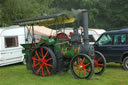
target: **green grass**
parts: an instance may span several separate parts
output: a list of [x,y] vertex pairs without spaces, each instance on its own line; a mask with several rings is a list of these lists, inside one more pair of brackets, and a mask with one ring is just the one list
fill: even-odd
[[69,71],[62,74],[55,74],[51,76],[47,77],[40,77],[33,74],[32,71],[28,70],[27,70],[25,65],[17,64],[18,65],[13,65],[2,67],[0,67],[0,85],[128,85],[128,71],[123,70],[120,65],[121,64],[109,63],[111,64],[107,64],[107,66],[106,70],[103,74],[103,75],[100,76],[94,75],[90,78],[92,79],[87,80],[83,80],[75,79],[72,75],[70,71],[69,69]]

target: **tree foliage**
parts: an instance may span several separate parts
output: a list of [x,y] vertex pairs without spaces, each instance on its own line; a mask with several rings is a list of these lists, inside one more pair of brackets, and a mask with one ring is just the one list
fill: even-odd
[[34,17],[42,16],[54,13],[63,12],[64,10],[79,9],[87,9],[89,14],[89,27],[96,28],[103,28],[107,30],[123,28],[128,27],[128,10],[127,12],[128,6],[128,0],[0,0],[0,26],[5,26],[12,25],[14,21],[18,19],[22,19]]
[[[68,3],[70,1],[66,0],[55,0],[55,1],[57,8],[57,9],[61,10],[62,9],[66,10],[77,9],[87,9],[89,14],[89,27],[96,28],[102,28],[108,30],[114,29],[118,29],[126,27],[128,27],[128,19],[127,21],[128,15],[128,11],[126,11],[128,8],[128,0],[69,0],[72,2]],[[65,4],[67,5],[62,5]]]
[[53,0],[26,0],[28,1],[24,0],[2,0],[4,1],[0,1],[1,2],[0,6],[1,4],[2,9],[0,9],[0,22],[1,20],[0,26],[6,26],[11,25],[13,24],[15,20],[20,19],[30,18],[34,17],[38,17],[42,15],[42,16],[47,13],[47,14],[51,13],[53,9],[49,9],[49,7],[51,3]]

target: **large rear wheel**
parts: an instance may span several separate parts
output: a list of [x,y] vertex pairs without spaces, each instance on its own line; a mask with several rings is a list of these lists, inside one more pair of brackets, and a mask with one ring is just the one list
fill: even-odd
[[36,49],[35,49],[32,54],[31,61],[32,61],[32,65],[30,66],[32,66],[32,70],[34,74],[44,77],[44,76],[48,76],[52,74],[56,71],[56,58],[53,52],[50,48],[45,47],[41,47]]
[[73,58],[71,61],[70,65],[71,69],[71,71],[74,77],[80,79],[87,79],[91,77],[93,73],[94,69],[94,67],[91,59],[88,55],[84,54],[80,54],[74,57]]
[[94,70],[95,74],[96,74],[100,75],[101,74],[105,71],[106,67],[106,62],[105,58],[102,53],[101,53],[97,51],[95,51],[94,56]]

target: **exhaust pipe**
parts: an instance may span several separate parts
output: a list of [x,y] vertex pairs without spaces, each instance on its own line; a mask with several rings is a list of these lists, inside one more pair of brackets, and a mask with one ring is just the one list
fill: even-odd
[[84,35],[83,37],[83,41],[85,45],[88,45],[89,43],[88,28],[88,14],[87,10],[83,10],[82,13],[82,20],[83,24],[82,22]]
[[82,24],[84,35],[83,36],[83,40],[84,44],[81,45],[80,52],[83,53],[84,53],[92,57],[94,52],[94,47],[90,45],[89,44],[88,28],[88,11],[86,10],[82,10],[81,18],[82,16],[81,20],[82,18]]

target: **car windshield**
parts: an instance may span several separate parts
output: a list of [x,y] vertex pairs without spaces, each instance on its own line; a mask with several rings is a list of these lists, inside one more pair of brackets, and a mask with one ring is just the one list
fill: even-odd
[[98,41],[98,45],[111,45],[112,43],[112,38],[113,36],[109,34],[104,34]]

